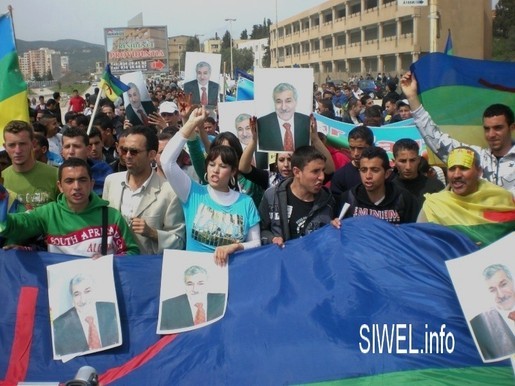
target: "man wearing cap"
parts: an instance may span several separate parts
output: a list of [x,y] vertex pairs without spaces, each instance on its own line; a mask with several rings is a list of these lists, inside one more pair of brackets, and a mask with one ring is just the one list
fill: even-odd
[[161,131],[168,127],[174,127],[179,128],[180,124],[181,117],[179,114],[179,110],[174,102],[164,101],[159,106],[159,116],[152,114],[149,118],[150,123],[156,126]]
[[449,153],[447,164],[448,170],[447,174],[449,185],[447,189],[437,193],[425,195],[425,201],[416,222],[431,222],[451,227],[463,233],[480,246],[485,246],[512,232],[515,227],[515,202],[510,192],[488,181],[481,179],[482,171],[479,154],[470,147],[462,146],[456,148]]
[[398,100],[395,105],[396,107],[396,114],[391,118],[390,123],[392,123],[402,121],[411,118],[411,113],[409,101],[406,99],[401,99],[403,100]]
[[[508,106],[501,104],[493,104],[486,108],[483,114],[483,124],[485,139],[488,144],[488,148],[482,148],[478,146],[470,146],[480,154],[480,165],[483,171],[482,178],[502,187],[510,191],[515,197],[515,144],[512,140],[512,134],[515,130],[515,120],[513,110]],[[452,138],[447,133],[442,133],[421,104],[417,94],[417,80],[411,72],[407,72],[401,79],[402,89],[408,100],[416,126],[430,149],[441,159],[445,162],[451,150],[464,144]]]

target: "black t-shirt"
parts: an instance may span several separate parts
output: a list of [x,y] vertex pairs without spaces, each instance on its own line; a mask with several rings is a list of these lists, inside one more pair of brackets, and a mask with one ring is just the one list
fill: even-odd
[[308,215],[313,207],[314,202],[306,202],[301,200],[294,195],[291,190],[290,185],[287,190],[287,201],[288,221],[291,238],[294,239],[298,238],[301,233],[300,229],[301,230],[304,226]]

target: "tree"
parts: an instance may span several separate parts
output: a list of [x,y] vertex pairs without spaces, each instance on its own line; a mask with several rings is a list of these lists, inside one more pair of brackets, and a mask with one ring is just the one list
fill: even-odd
[[240,36],[240,39],[245,40],[249,39],[248,34],[246,29],[244,30],[243,30]]
[[51,70],[49,69],[45,75],[43,80],[51,81],[54,80]]
[[[180,58],[180,63],[183,63],[183,67],[184,67],[186,52],[200,52],[200,41],[197,35],[194,37],[190,37],[187,41],[185,47],[185,51],[181,53]],[[180,68],[176,69],[180,71]]]
[[265,51],[263,56],[261,65],[265,68],[269,68],[271,64],[270,44],[270,38],[268,38],[268,43],[266,47],[265,46]]
[[41,76],[37,70],[35,72],[34,70],[33,77],[35,81],[41,81],[43,80]]
[[515,61],[515,27],[513,27],[515,24],[515,0],[499,0],[495,8],[495,17],[493,23],[493,57],[498,60],[509,61]]
[[253,29],[251,35],[250,34],[251,39],[260,39],[265,38],[269,36],[269,30],[271,23],[270,19],[266,20],[264,20],[262,25],[253,25]]
[[231,35],[229,31],[226,31],[222,39],[222,43],[221,48],[223,49],[230,48],[231,44]]
[[[233,65],[234,69],[239,69],[247,72],[253,69],[254,57],[252,50],[246,48],[244,49],[233,49]],[[223,69],[224,61],[226,64],[227,72],[230,72],[230,48],[223,48],[221,51],[222,68],[221,70],[223,73]],[[235,76],[232,73],[231,76]]]
[[495,17],[493,23],[493,29],[494,37],[502,38],[507,39],[509,36],[515,22],[515,0],[499,0],[495,8]]

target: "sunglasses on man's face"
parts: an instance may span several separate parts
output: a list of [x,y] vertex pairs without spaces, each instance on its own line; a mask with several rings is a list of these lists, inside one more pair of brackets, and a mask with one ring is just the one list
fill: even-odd
[[147,150],[143,150],[135,149],[133,148],[121,147],[120,150],[122,154],[123,155],[127,155],[125,154],[130,153],[131,156],[136,156],[140,153],[141,153]]
[[165,117],[169,116],[173,116],[174,114],[175,113],[171,113],[163,112],[162,114],[161,112],[161,116]]

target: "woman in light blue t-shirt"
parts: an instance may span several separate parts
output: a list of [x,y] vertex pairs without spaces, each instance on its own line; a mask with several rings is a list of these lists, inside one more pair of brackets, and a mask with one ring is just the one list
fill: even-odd
[[167,179],[182,203],[185,217],[187,237],[186,249],[193,251],[214,251],[214,257],[217,265],[226,265],[229,255],[239,250],[252,248],[260,245],[260,239],[259,214],[254,203],[250,197],[230,189],[230,183],[234,186],[238,171],[238,157],[235,150],[227,146],[216,146],[212,147],[206,157],[206,174],[204,178],[209,185],[201,185],[191,180],[176,162],[187,140],[196,138],[195,127],[202,129],[202,123],[207,115],[203,107],[194,110],[188,120],[180,130],[167,144],[161,156],[161,164]]

